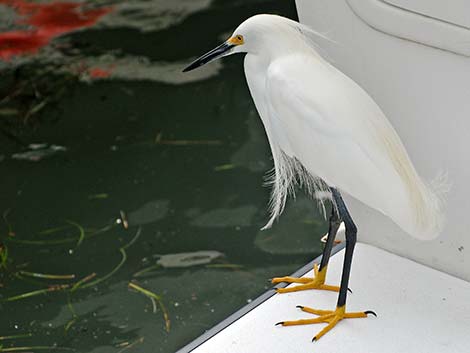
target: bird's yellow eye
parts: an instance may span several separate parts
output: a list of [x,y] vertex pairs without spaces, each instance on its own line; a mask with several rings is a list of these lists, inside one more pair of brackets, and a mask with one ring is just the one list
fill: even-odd
[[237,35],[228,39],[228,42],[233,45],[239,45],[244,44],[244,39],[242,35]]

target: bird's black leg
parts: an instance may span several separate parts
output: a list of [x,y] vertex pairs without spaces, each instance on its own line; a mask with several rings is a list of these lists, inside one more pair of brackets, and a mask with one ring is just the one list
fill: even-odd
[[277,293],[285,293],[311,289],[318,289],[332,291],[339,291],[339,287],[325,284],[328,263],[338,228],[341,222],[341,220],[336,208],[333,207],[329,222],[329,228],[326,245],[323,251],[320,267],[315,262],[314,267],[314,277],[304,277],[300,278],[290,277],[277,277],[272,279],[271,282],[275,284],[283,282],[290,283],[299,283],[300,285],[294,287],[282,288],[277,289]]
[[[304,319],[292,321],[285,321],[277,323],[276,325],[288,326],[299,325],[326,323],[327,325],[313,337],[313,341],[318,340],[335,326],[340,321],[344,319],[360,318],[364,318],[371,314],[376,315],[373,311],[355,312],[346,312],[346,300],[351,267],[353,254],[357,236],[357,229],[338,190],[331,188],[332,195],[337,209],[338,218],[345,223],[346,232],[346,245],[344,262],[341,283],[339,290],[338,302],[335,310],[321,310],[303,306],[296,306],[303,311],[318,316],[312,319]],[[324,265],[322,258],[322,263],[326,268],[328,260],[326,259]],[[331,252],[330,248],[327,252]],[[331,221],[330,226],[331,229]]]
[[329,228],[326,243],[323,251],[319,270],[321,271],[327,267],[330,257],[336,235],[339,227],[341,223],[341,220],[338,214],[336,207],[332,207],[331,214],[329,220]]
[[357,228],[353,221],[347,208],[338,190],[331,188],[333,198],[336,204],[336,207],[340,217],[343,221],[345,225],[346,244],[343,268],[337,307],[343,307],[346,303],[347,294],[351,268],[353,255],[354,250],[357,238]]

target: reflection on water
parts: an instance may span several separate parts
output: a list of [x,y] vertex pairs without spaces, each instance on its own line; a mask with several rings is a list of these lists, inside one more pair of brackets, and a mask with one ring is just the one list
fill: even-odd
[[[284,216],[271,230],[259,232],[267,219],[268,189],[261,186],[265,172],[272,167],[264,131],[248,92],[242,70],[242,56],[231,57],[184,76],[179,71],[195,57],[213,47],[247,17],[258,12],[280,13],[295,18],[294,2],[263,0],[211,1],[207,0],[99,1],[74,3],[70,11],[80,14],[105,8],[109,10],[94,22],[78,27],[66,26],[34,54],[26,50],[0,62],[0,171],[3,177],[0,192],[0,346],[6,348],[43,346],[83,352],[173,352],[267,289],[269,277],[289,273],[321,252],[319,238],[327,230],[313,203],[301,197],[289,203]],[[32,27],[18,21],[18,12],[25,11],[27,1],[0,1],[1,32],[32,31]],[[59,19],[53,16],[34,25],[46,27]],[[50,4],[50,1],[34,2],[33,9]],[[62,146],[61,152],[49,153],[51,146]],[[2,41],[0,50],[12,49]],[[20,15],[31,19],[31,12]]]
[[148,202],[134,211],[129,212],[128,216],[128,221],[131,226],[138,225],[142,225],[155,222],[161,219],[165,218],[169,210],[169,200],[157,200]]
[[0,4],[2,4],[0,15],[7,16],[6,22],[13,26],[0,34],[0,58],[7,62],[17,56],[36,53],[42,48],[46,46],[55,38],[73,31],[95,25],[102,17],[113,11],[113,7],[84,8],[81,3],[60,1],[45,3],[40,3],[21,0],[1,0]]
[[240,230],[240,227],[244,227],[252,225],[252,221],[257,211],[257,207],[250,205],[231,208],[220,208],[200,214],[196,211],[191,210],[191,214],[196,214],[193,221],[189,224],[202,227],[214,227],[218,228],[233,227]]
[[169,27],[178,25],[192,14],[207,9],[213,1],[211,0],[180,0],[176,1],[160,0],[135,0],[131,1],[110,1],[106,4],[116,4],[116,15],[106,17],[101,23],[105,28],[120,27],[134,28],[143,32],[158,31]]
[[87,61],[87,65],[91,67],[106,67],[113,79],[127,80],[154,81],[170,84],[183,84],[207,79],[218,74],[223,66],[221,61],[214,62],[214,65],[209,65],[198,70],[187,74],[182,72],[181,67],[187,64],[187,60],[172,62],[152,62],[142,57],[127,56],[123,58],[110,57],[107,56]]

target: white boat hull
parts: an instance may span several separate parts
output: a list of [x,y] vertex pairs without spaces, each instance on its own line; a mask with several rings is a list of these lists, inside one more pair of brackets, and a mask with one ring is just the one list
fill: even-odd
[[[351,198],[346,198],[359,229],[359,239],[464,279],[470,281],[470,182],[470,30],[458,15],[463,10],[470,14],[470,2],[451,1],[446,5],[449,11],[455,10],[456,14],[446,13],[441,21],[431,5],[439,6],[439,2],[431,0],[427,4],[416,0],[410,1],[413,12],[398,6],[403,0],[296,0],[300,21],[325,34],[337,43],[319,42],[331,62],[361,85],[379,104],[401,137],[420,175],[430,181],[440,173],[446,172],[451,186],[446,198],[446,225],[440,237],[433,241],[423,242],[412,239],[405,234],[386,217]],[[425,16],[417,13],[424,6]],[[454,18],[457,23],[448,22]]]

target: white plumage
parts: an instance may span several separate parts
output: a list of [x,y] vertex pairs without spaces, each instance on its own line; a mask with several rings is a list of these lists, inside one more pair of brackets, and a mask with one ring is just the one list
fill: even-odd
[[235,30],[233,36],[223,44],[194,61],[183,71],[189,71],[223,56],[239,52],[245,53],[245,74],[251,94],[265,128],[274,160],[273,189],[271,203],[271,217],[264,228],[269,228],[277,217],[282,213],[288,194],[294,190],[295,183],[299,183],[322,204],[326,197],[331,199],[330,188],[335,188],[352,196],[389,217],[404,230],[416,238],[431,239],[438,235],[442,227],[442,204],[438,190],[444,183],[436,183],[437,187],[431,187],[422,180],[415,169],[399,137],[377,104],[360,86],[324,59],[317,50],[314,39],[323,36],[296,22],[276,15],[257,15],[246,20]]
[[[406,232],[419,239],[431,239],[438,235],[442,226],[442,205],[437,189],[425,184],[416,171],[399,137],[379,107],[361,87],[325,60],[318,52],[312,37],[319,34],[295,22],[282,17],[270,15],[257,15],[243,22],[226,42],[197,59],[182,71],[189,71],[220,57],[238,52],[245,52],[245,73],[250,91],[265,128],[274,160],[274,172],[270,180],[273,185],[271,204],[271,217],[264,228],[269,228],[282,212],[288,195],[294,191],[295,185],[299,184],[324,207],[324,199],[331,199],[334,207],[330,216],[328,235],[319,266],[314,266],[314,278],[278,277],[271,279],[273,284],[284,282],[299,285],[275,289],[279,294],[310,289],[339,291],[336,310],[319,310],[298,305],[301,310],[318,316],[313,319],[280,322],[275,325],[286,326],[325,323],[328,324],[312,338],[317,340],[344,318],[363,318],[376,313],[369,311],[346,313],[346,303],[351,266],[357,235],[357,228],[341,195],[345,192],[389,217]],[[346,242],[340,287],[324,284],[333,244],[340,222],[344,222]]]
[[315,49],[311,42],[311,31],[298,23],[278,16],[268,15],[258,15],[243,22],[235,32],[245,36],[247,45],[245,63],[245,72],[250,91],[267,133],[273,156],[275,168],[271,206],[271,218],[265,227],[269,227],[282,211],[289,191],[296,179],[300,178],[311,194],[315,195],[314,190],[325,190],[328,186],[337,188],[388,216],[405,231],[416,238],[431,239],[438,235],[442,225],[442,205],[439,195],[419,177],[399,137],[379,107],[363,89],[347,76],[327,62]]

